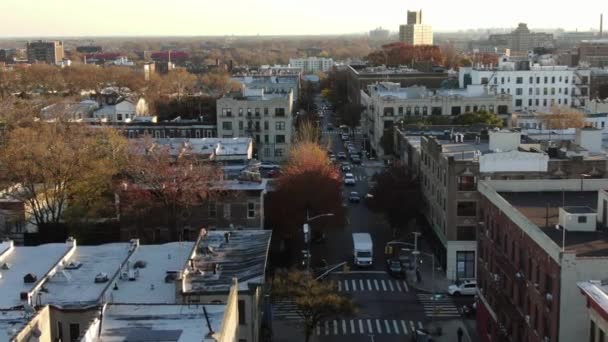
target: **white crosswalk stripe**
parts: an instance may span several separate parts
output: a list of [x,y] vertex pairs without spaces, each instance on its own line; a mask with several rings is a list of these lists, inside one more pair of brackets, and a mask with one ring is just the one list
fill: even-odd
[[297,314],[295,305],[292,301],[288,300],[279,300],[274,303],[272,308],[273,314],[274,319],[281,320],[298,320],[302,318]]
[[417,294],[418,299],[423,305],[426,316],[440,318],[459,317],[460,313],[458,309],[450,298],[444,295],[439,296],[436,298],[431,294]]
[[343,292],[367,291],[386,292],[409,292],[409,288],[406,282],[402,280],[366,279],[350,279],[346,280],[336,280],[337,283],[338,291]]
[[381,335],[407,335],[413,332],[417,329],[424,329],[424,325],[422,321],[404,320],[378,319],[351,319],[349,320],[333,320],[321,322],[313,332],[318,336],[323,335],[327,336],[336,335],[367,335],[372,334]]

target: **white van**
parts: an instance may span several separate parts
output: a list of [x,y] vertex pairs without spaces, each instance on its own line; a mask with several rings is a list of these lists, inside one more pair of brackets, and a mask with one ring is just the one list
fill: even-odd
[[354,259],[354,264],[357,266],[367,267],[372,266],[373,262],[373,245],[371,237],[369,233],[353,233],[353,241],[354,249],[353,253]]

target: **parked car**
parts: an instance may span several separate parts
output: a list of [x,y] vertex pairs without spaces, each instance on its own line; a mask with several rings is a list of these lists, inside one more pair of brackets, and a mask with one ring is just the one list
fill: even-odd
[[352,171],[352,168],[350,164],[346,163],[342,163],[341,168],[342,171],[344,172],[348,172]]
[[360,197],[358,192],[354,191],[350,192],[350,193],[348,198],[349,202],[354,203],[359,203],[360,201]]
[[352,173],[346,173],[344,176],[344,184],[347,185],[355,185],[356,183],[356,182]]
[[341,134],[341,140],[343,141],[347,141],[348,139],[348,135],[344,134]]
[[457,284],[453,284],[448,286],[448,293],[453,296],[465,295],[469,295],[472,296],[476,294],[477,289],[475,280],[466,280],[468,281],[463,281]]
[[274,169],[280,169],[280,165],[279,165],[275,163],[263,161],[259,163],[259,168],[264,169],[269,169],[267,170]]
[[356,155],[351,155],[351,159],[353,164],[359,165],[361,164],[361,160],[359,156],[355,154]]
[[390,275],[397,278],[403,278],[405,275],[405,271],[401,263],[398,259],[388,259],[387,262],[387,270]]
[[339,152],[338,155],[338,159],[346,159],[347,157],[345,152]]

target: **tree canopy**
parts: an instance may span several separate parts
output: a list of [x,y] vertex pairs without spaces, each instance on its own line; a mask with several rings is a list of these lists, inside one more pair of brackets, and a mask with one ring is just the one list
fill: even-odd
[[482,112],[466,113],[456,116],[453,120],[451,124],[460,125],[485,124],[496,127],[502,127],[503,123],[503,120],[495,114],[485,111],[480,111]]

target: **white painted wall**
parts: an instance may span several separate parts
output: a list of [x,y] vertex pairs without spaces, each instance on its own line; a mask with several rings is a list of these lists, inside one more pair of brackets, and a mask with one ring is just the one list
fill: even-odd
[[598,202],[596,212],[597,210],[597,221],[605,226],[608,225],[608,222],[603,222],[603,215],[604,209],[603,204],[604,200],[608,201],[608,192],[604,189],[600,189],[598,193]]
[[489,149],[493,151],[506,152],[513,151],[517,150],[521,142],[521,132],[506,131],[503,130],[499,131],[489,131]]
[[[462,241],[448,240],[447,245],[446,275],[447,279],[452,280],[456,280],[457,268],[457,252],[462,251],[472,251],[476,253],[476,249],[477,245],[476,241]],[[476,268],[475,270],[475,277],[476,275]]]
[[547,172],[548,166],[549,156],[545,154],[541,153],[510,151],[512,152],[496,153],[491,153],[483,155],[479,158],[480,173],[507,172]]
[[[580,232],[578,231],[588,232],[592,232],[596,230],[596,213],[588,214],[573,214],[566,212],[563,208],[559,207],[559,222],[560,226],[565,227],[566,231],[573,231]],[[579,224],[578,220],[580,216],[586,217],[585,222]]]

